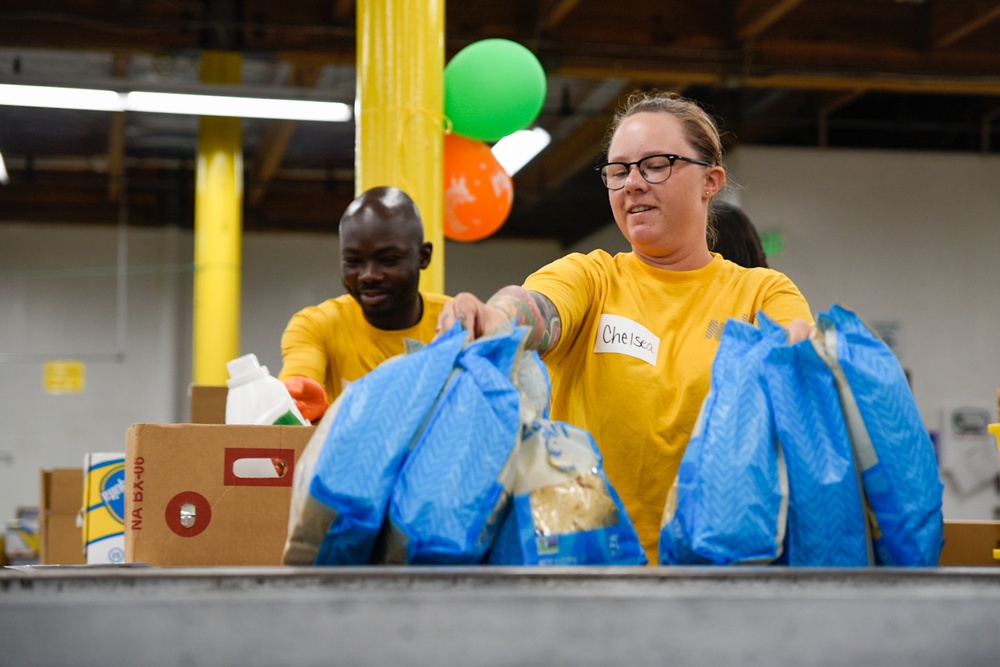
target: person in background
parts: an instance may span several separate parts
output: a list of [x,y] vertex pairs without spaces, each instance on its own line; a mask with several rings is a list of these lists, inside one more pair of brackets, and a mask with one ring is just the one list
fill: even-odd
[[735,263],[747,268],[763,267],[768,268],[767,259],[757,229],[743,210],[735,204],[721,200],[715,200],[712,205],[710,214],[713,218],[716,235],[714,244],[710,244],[710,250]]
[[403,191],[394,187],[376,187],[364,192],[347,207],[339,223],[341,273],[346,294],[303,309],[291,318],[281,338],[283,366],[279,374],[306,418],[316,422],[347,385],[363,376],[388,358],[406,352],[406,339],[428,343],[434,338],[436,323],[449,296],[419,292],[419,273],[430,264],[433,244],[425,242],[421,216],[414,201]]
[[522,286],[505,286],[484,303],[470,293],[458,294],[444,309],[438,325],[442,333],[459,320],[473,338],[486,335],[511,320],[528,328],[530,344],[542,354],[552,376],[552,418],[584,428],[594,436],[604,458],[607,473],[634,522],[651,564],[658,563],[658,541],[665,501],[709,387],[713,361],[729,317],[755,323],[761,310],[786,327],[791,343],[813,335],[812,317],[806,299],[786,276],[770,269],[746,269],[709,252],[709,205],[727,184],[720,135],[712,118],[694,102],[671,93],[637,92],[628,97],[610,124],[606,161],[597,167],[617,225],[631,246],[631,252],[612,255],[602,250],[565,256],[531,274]]

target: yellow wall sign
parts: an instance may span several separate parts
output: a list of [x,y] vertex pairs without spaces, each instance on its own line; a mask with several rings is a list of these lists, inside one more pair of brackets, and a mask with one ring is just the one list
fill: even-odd
[[57,394],[72,393],[81,393],[85,387],[85,364],[81,361],[70,361],[60,360],[46,362],[44,366],[44,388],[47,393]]

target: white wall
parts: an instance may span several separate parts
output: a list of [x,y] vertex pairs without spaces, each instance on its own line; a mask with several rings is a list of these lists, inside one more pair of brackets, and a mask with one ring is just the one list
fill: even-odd
[[[731,192],[763,231],[780,230],[786,238],[786,251],[770,260],[798,284],[818,314],[836,301],[855,310],[868,321],[891,321],[901,325],[901,361],[912,372],[915,395],[929,429],[939,429],[951,408],[970,406],[995,410],[996,389],[1000,382],[1000,355],[992,349],[1000,326],[1000,265],[993,258],[999,240],[1000,158],[963,155],[743,148],[730,156],[730,171],[742,187]],[[123,361],[110,360],[118,349],[115,269],[118,237],[115,229],[0,224],[0,519],[13,516],[15,506],[37,504],[39,468],[79,466],[86,451],[123,451],[126,430],[131,423],[184,421],[188,418],[187,389],[191,377],[192,235],[175,229],[128,229],[127,239],[129,273]],[[336,236],[308,234],[247,234],[244,245],[241,352],[252,352],[276,374],[280,366],[279,337],[289,317],[298,309],[341,293]],[[474,244],[446,243],[446,292],[470,291],[485,297],[503,285],[521,282],[529,272],[566,252],[556,244],[490,240]],[[79,394],[51,395],[43,387],[43,361],[51,359],[85,359],[86,390]],[[999,499],[993,486],[962,497],[949,482],[944,506],[947,518],[990,519]],[[628,249],[609,216],[609,226],[571,248],[585,252],[600,246],[611,252]]]

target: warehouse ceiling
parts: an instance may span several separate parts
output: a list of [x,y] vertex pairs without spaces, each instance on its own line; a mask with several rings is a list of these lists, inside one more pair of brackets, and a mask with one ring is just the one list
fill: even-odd
[[[609,116],[621,96],[637,88],[673,89],[699,101],[721,122],[727,146],[756,145],[997,153],[1000,135],[1000,0],[513,0],[454,0],[446,5],[446,60],[468,44],[491,36],[516,40],[535,52],[548,77],[547,101],[536,123],[553,135],[553,143],[514,178],[515,206],[497,237],[554,239],[568,245],[608,222],[607,195],[593,171]],[[345,0],[7,0],[0,9],[0,82],[183,92],[199,90],[199,53],[205,48],[238,50],[244,55],[241,94],[283,96],[354,103],[357,2]],[[11,178],[0,189],[0,222],[69,222],[192,227],[194,205],[194,165],[199,121],[193,116],[53,110],[0,105],[0,147]],[[353,195],[354,123],[243,120],[246,230],[331,230]]]

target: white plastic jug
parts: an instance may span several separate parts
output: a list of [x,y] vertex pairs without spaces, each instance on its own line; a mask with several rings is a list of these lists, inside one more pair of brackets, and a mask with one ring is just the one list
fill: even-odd
[[231,379],[227,380],[228,392],[226,407],[226,424],[283,425],[307,425],[311,423],[303,417],[283,382],[270,375],[266,366],[261,366],[254,354],[248,354],[227,362],[227,368]]

